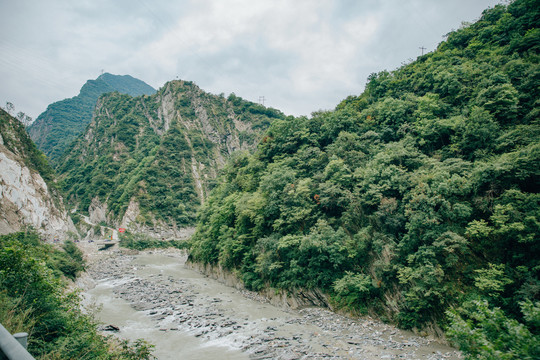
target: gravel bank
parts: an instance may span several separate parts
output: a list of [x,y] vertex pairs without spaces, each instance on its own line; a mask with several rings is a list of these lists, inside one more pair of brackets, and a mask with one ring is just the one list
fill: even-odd
[[141,256],[155,256],[156,262],[170,261],[173,266],[183,266],[187,257],[183,252],[174,250],[160,250],[138,255],[121,252],[108,252],[93,258],[82,286],[91,286],[93,282],[113,281],[115,295],[129,302],[132,307],[152,319],[156,330],[166,332],[179,331],[188,333],[209,343],[218,342],[243,351],[252,359],[461,359],[459,351],[368,318],[351,319],[320,308],[306,308],[301,310],[279,309],[267,303],[265,299],[253,292],[236,290],[218,283],[214,280],[200,276],[192,278],[179,278],[160,271],[144,272],[151,265],[139,263]]

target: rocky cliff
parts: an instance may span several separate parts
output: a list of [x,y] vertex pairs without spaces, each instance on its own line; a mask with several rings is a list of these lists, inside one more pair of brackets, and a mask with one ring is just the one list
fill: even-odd
[[104,95],[98,100],[92,121],[85,132],[73,145],[62,160],[58,169],[64,182],[69,202],[83,215],[88,215],[94,222],[125,227],[137,232],[153,233],[157,236],[173,236],[186,227],[193,225],[197,208],[204,203],[208,193],[215,186],[215,177],[235,151],[247,151],[255,147],[261,134],[273,120],[285,117],[280,111],[246,101],[232,94],[228,96],[208,94],[190,81],[170,81],[153,96],[133,97],[117,93]]
[[22,124],[1,109],[0,112],[0,235],[18,231],[28,226],[32,226],[46,238],[50,240],[54,238],[64,238],[69,231],[76,232],[75,228],[63,205],[62,200],[55,190],[52,175],[52,171],[48,166],[44,156],[37,149],[28,136]]
[[29,134],[40,150],[47,155],[52,165],[56,166],[59,159],[69,144],[75,140],[85,129],[91,121],[93,112],[97,99],[103,94],[117,91],[117,92],[133,96],[150,95],[156,92],[151,86],[140,80],[127,75],[116,75],[105,73],[94,80],[88,80],[83,86],[77,96],[59,101],[49,105],[47,109],[43,112],[29,128]]

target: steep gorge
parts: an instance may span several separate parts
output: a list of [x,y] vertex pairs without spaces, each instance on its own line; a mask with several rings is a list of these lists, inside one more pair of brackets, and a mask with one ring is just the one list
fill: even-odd
[[0,109],[0,179],[0,235],[20,231],[29,226],[33,227],[44,237],[50,240],[54,238],[65,238],[68,232],[76,232],[74,225],[66,211],[62,199],[57,190],[52,175],[52,169],[48,166],[44,156],[35,146],[30,139],[21,123],[4,111]]

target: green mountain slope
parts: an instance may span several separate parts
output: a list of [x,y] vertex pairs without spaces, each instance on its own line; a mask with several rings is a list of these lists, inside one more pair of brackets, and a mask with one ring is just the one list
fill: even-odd
[[30,126],[28,130],[31,137],[41,151],[47,155],[53,165],[57,165],[58,160],[68,146],[78,135],[82,133],[91,121],[95,104],[100,95],[116,91],[134,96],[155,94],[155,89],[143,82],[128,75],[121,76],[104,73],[95,80],[88,80],[81,89],[79,95],[49,105],[46,111],[39,115],[35,122]]
[[55,187],[54,182],[54,170],[50,167],[44,154],[36,147],[35,143],[31,140],[22,123],[15,119],[2,109],[0,109],[0,124],[1,144],[5,146],[9,151],[17,155],[23,161],[24,165],[40,174],[49,186]]
[[[465,305],[456,315],[454,339],[483,342],[482,336],[505,336],[516,329],[505,316],[527,322],[536,335],[523,328],[522,338],[498,341],[504,347],[531,345],[539,339],[532,310],[523,317],[520,308],[535,309],[530,302],[540,300],[540,195],[539,58],[540,34],[538,1],[517,1],[486,10],[479,21],[449,34],[436,51],[394,71],[372,74],[362,95],[348,97],[333,111],[315,113],[313,117],[274,121],[253,156],[241,156],[228,164],[226,175],[202,209],[190,256],[195,261],[216,264],[239,273],[248,287],[255,289],[270,286],[283,289],[320,288],[330,295],[332,305],[360,312],[373,311],[407,329],[447,324],[446,310]],[[494,331],[488,324],[488,310],[475,318],[475,309],[483,310],[484,301],[503,310]],[[467,326],[479,323],[486,326],[467,339]],[[487,349],[477,345],[478,352]]]
[[136,97],[115,93],[102,96],[97,104],[93,120],[83,135],[79,137],[62,160],[58,170],[62,177],[69,201],[83,211],[93,213],[97,206],[105,216],[98,220],[126,226],[133,230],[152,229],[177,229],[194,223],[196,210],[214,184],[217,172],[234,151],[254,149],[260,134],[275,119],[284,118],[282,113],[241,99],[232,94],[227,98],[206,93],[191,82],[173,81],[168,83],[153,96]]

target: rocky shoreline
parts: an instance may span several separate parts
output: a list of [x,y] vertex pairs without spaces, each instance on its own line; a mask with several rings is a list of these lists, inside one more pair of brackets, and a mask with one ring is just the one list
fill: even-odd
[[[146,265],[137,263],[138,255],[115,251],[94,258],[79,286],[87,288],[101,281],[113,281],[115,295],[130,303],[133,308],[151,318],[157,330],[165,332],[182,331],[209,343],[218,342],[242,351],[253,359],[461,359],[461,354],[456,350],[427,339],[368,318],[352,319],[336,314],[326,309],[313,307],[296,310],[281,308],[272,310],[268,300],[256,293],[232,288],[215,294],[206,290],[218,286],[216,280],[202,277],[198,279],[182,279],[159,272],[141,276],[140,272]],[[151,253],[157,256],[165,256],[183,265],[188,257],[184,252],[173,250],[159,250]],[[255,302],[247,305],[259,307],[262,315],[265,311],[277,311],[279,316],[263,317],[243,311],[244,305],[233,302]]]

